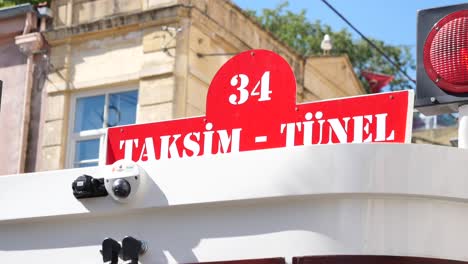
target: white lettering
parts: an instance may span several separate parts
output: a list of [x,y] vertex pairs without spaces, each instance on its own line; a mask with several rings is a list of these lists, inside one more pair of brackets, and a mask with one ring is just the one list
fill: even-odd
[[120,143],[120,149],[122,149],[123,145],[125,146],[124,151],[124,159],[127,160],[132,160],[133,152],[133,145],[134,143],[135,147],[138,147],[138,139],[131,139],[129,140],[121,140]]
[[295,136],[296,126],[299,132],[300,130],[301,132],[301,123],[299,122],[295,122],[297,123],[293,123],[281,124],[281,134],[283,134],[285,126],[286,128],[286,147],[294,146],[295,144]]
[[203,132],[204,138],[204,151],[203,155],[206,156],[212,155],[213,154],[212,151],[213,137],[214,131],[209,131],[213,128],[213,124],[211,123],[207,123],[205,127],[205,129],[208,131]]
[[340,120],[335,118],[336,119],[328,119],[327,121],[330,125],[329,139],[328,144],[332,144],[333,142],[332,141],[333,137],[332,136],[332,131],[337,137],[339,142],[342,143],[347,143],[348,137],[348,121],[351,119],[348,117],[343,118],[343,119],[345,123],[344,128],[342,125]]
[[[357,116],[353,117],[354,123],[354,138],[352,142],[352,143],[356,143],[371,142],[372,140],[372,134],[369,130],[370,125],[372,122],[372,115],[366,115],[364,116]],[[363,140],[364,135],[363,131],[364,132],[369,135]],[[367,120],[367,122],[364,121]]]
[[313,136],[313,127],[314,121],[309,121],[313,118],[313,114],[309,112],[307,114],[306,112],[305,119],[308,121],[303,122],[304,131],[303,136],[303,144],[306,145],[310,145],[312,144]]
[[394,140],[394,130],[391,131],[389,136],[387,138],[386,135],[386,117],[389,115],[385,113],[383,114],[377,114],[375,115],[376,119],[376,136],[375,141],[381,141],[390,140]]
[[227,130],[221,130],[217,131],[217,132],[219,136],[219,141],[218,152],[221,153],[227,153],[228,151],[229,145],[231,145],[231,153],[235,153],[239,152],[240,138],[240,133],[242,129],[241,128],[237,128],[232,130],[232,136],[229,136]]
[[146,157],[145,161],[152,161],[156,160],[156,158],[154,144],[153,138],[149,137],[144,139],[146,140],[145,141],[142,147],[141,153],[140,154],[139,161],[144,161],[143,158]]
[[[167,136],[162,136],[160,137],[161,141],[161,152],[160,159],[167,159],[171,158],[180,157],[179,154],[177,146],[177,141],[181,136],[181,134],[175,134],[177,135]],[[170,141],[171,137],[174,139],[171,143]]]
[[365,115],[364,118],[369,122],[365,122],[364,120],[365,125],[364,126],[364,133],[365,131],[368,135],[368,136],[365,140],[364,138],[364,142],[371,142],[372,140],[372,132],[369,132],[369,128],[371,123],[372,123],[372,115]]
[[[195,156],[199,155],[200,151],[200,147],[199,143],[200,137],[200,133],[198,132],[193,132],[195,133],[190,133],[185,136],[184,139],[183,143],[185,148],[186,148],[183,152],[183,157],[188,157]],[[187,151],[188,150],[194,153],[191,155],[188,154]],[[196,140],[196,141],[192,139],[192,136],[195,136]]]

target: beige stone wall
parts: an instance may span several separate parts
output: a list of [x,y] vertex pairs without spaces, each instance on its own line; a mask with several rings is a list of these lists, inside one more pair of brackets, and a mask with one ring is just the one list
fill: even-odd
[[176,40],[158,26],[144,28],[137,30],[118,30],[88,37],[82,36],[67,40],[66,44],[61,41],[51,49],[51,62],[53,69],[49,76],[46,86],[47,93],[46,114],[42,149],[38,164],[38,170],[62,169],[66,166],[67,145],[69,134],[69,120],[72,115],[70,107],[72,95],[87,91],[106,91],[123,86],[136,87],[139,91],[139,99],[137,117],[137,123],[151,122],[170,119],[174,118],[173,113],[174,85],[174,56]]
[[174,118],[175,83],[174,71],[176,54],[177,35],[173,28],[177,28],[179,12],[184,16],[184,9],[172,8],[178,1],[124,0],[58,0],[52,2],[52,9],[55,15],[54,30],[46,33],[46,37],[51,47],[50,58],[51,68],[45,88],[47,92],[47,99],[44,106],[45,116],[43,139],[37,166],[37,170],[61,169],[66,166],[67,152],[70,133],[71,106],[74,96],[83,92],[105,92],[122,87],[136,87],[139,92],[137,111],[137,123],[160,121]]
[[307,58],[304,69],[305,70],[304,75],[305,101],[316,99],[327,99],[341,97],[352,96],[361,94],[365,94],[365,92],[359,81],[353,71],[351,64],[346,56],[325,56],[321,57],[313,57]]
[[[196,7],[192,10],[191,17],[192,17],[190,30],[188,50],[188,66],[186,90],[186,99],[185,116],[198,116],[205,113],[206,97],[209,85],[212,79],[221,66],[236,53],[251,49],[268,49],[273,50],[283,56],[290,64],[297,75],[298,85],[298,94],[302,94],[302,86],[301,82],[303,69],[301,58],[296,54],[284,46],[270,35],[249,19],[238,9],[229,3],[223,1],[197,0],[191,3]],[[198,56],[201,54],[227,54],[216,56]]]
[[116,15],[141,11],[153,8],[160,8],[173,5],[179,2],[176,0],[92,0],[94,1],[86,0],[57,0],[52,2],[52,8],[55,12],[54,27],[61,27],[89,23],[104,18]]
[[43,136],[41,150],[38,160],[37,169],[40,170],[46,170],[62,168],[64,162],[66,149],[65,148],[66,133],[69,108],[69,93],[60,92],[58,93],[54,93],[48,94],[47,101],[45,108],[46,113],[45,116],[45,122],[43,126],[44,133],[42,133]]
[[238,7],[227,1],[211,0],[194,0],[190,2],[195,6],[195,8],[198,12],[193,11],[193,17],[194,21],[207,26],[213,23],[209,22],[212,21],[219,26],[218,30],[212,31],[215,38],[221,38],[226,40],[234,46],[242,50],[259,48],[271,50],[279,54],[286,59],[293,69],[299,83],[301,83],[302,61],[302,57],[286,46],[274,38],[272,34],[264,30],[247,16]]
[[[190,48],[195,52],[204,53],[226,53],[239,52],[251,49],[267,49],[276,52],[288,61],[296,77],[297,85],[297,97],[299,101],[303,98],[303,75],[304,71],[303,58],[292,50],[279,41],[270,33],[262,29],[258,24],[253,21],[240,9],[228,1],[206,0],[194,0],[190,3],[195,7],[192,11],[192,22],[195,32],[191,34],[192,39]],[[231,56],[207,57],[200,59],[192,55],[189,60],[195,69],[199,65],[203,65],[199,68],[207,68],[207,65],[214,65],[208,74],[210,81],[214,74],[224,62],[228,60]],[[196,70],[191,70],[197,77]],[[200,40],[204,44],[197,44]]]
[[216,72],[231,56],[198,57],[197,53],[205,54],[216,53],[235,53],[250,49],[266,49],[273,50],[287,60],[295,73],[297,84],[297,102],[305,102],[340,97],[357,95],[366,93],[355,75],[349,60],[346,56],[332,56],[303,58],[274,38],[270,33],[265,31],[257,24],[250,19],[237,7],[226,1],[206,0],[195,0],[191,2],[195,7],[192,11],[192,26],[190,32],[187,112],[189,109],[191,114],[198,115],[204,112],[207,89],[211,80]]
[[140,80],[139,93],[139,107],[137,123],[145,123],[174,119],[173,105],[175,86],[175,80],[173,74],[167,74],[145,78]]
[[213,37],[214,32],[196,23],[194,23],[190,31],[190,41],[188,55],[189,64],[188,66],[187,89],[187,116],[200,115],[205,114],[206,101],[206,97],[211,80],[219,69],[232,55],[199,57],[197,54],[208,54],[217,53],[222,54],[238,52],[238,50],[223,39],[217,39]]

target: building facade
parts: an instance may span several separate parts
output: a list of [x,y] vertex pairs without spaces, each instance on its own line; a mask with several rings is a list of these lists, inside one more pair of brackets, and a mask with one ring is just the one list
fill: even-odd
[[[364,94],[363,90],[346,56],[321,56],[304,58],[276,39],[273,35],[262,28],[239,8],[229,1],[187,1],[59,0],[50,2],[50,12],[44,15],[31,5],[18,6],[0,10],[2,51],[0,78],[4,84],[1,111],[1,143],[5,154],[0,156],[3,166],[0,175],[98,165],[104,165],[106,129],[113,126],[151,122],[201,115],[205,113],[206,94],[210,83],[217,70],[233,55],[249,49],[267,49],[275,51],[286,59],[294,71],[297,80],[297,102]],[[53,20],[46,20],[52,13]]]
[[229,1],[134,1],[112,0],[91,1],[75,0],[58,0],[51,3],[54,18],[53,27],[44,34],[50,48],[50,71],[45,86],[47,102],[44,107],[43,137],[36,167],[38,171],[100,165],[105,163],[106,128],[111,126],[151,122],[201,115],[205,112],[206,95],[210,82],[216,72],[233,54],[250,49],[268,49],[277,52],[287,60],[293,69],[297,80],[297,98],[298,102],[362,94],[364,91],[355,75],[346,56],[334,56],[303,58],[263,29],[239,8]]

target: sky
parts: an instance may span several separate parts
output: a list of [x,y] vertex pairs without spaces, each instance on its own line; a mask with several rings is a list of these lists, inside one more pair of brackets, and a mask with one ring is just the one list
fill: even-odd
[[[457,0],[327,0],[333,6],[357,28],[366,36],[381,40],[392,45],[405,45],[410,46],[415,60],[416,34],[416,25],[417,11],[423,9],[463,3],[467,3],[467,1]],[[330,25],[332,29],[337,31],[345,28],[357,38],[358,36],[349,26],[320,0],[290,0],[288,9],[297,13],[304,8],[307,12],[307,16],[310,21],[320,20],[324,24]],[[274,8],[284,0],[233,0],[237,5],[244,9],[250,9],[260,11],[264,8]],[[415,78],[415,72],[409,72],[410,77]]]

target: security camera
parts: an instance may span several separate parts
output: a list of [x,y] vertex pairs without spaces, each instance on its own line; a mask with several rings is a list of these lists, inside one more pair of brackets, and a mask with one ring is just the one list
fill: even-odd
[[109,169],[105,176],[104,181],[105,187],[110,196],[116,201],[125,203],[135,199],[135,198],[139,192],[140,186],[145,181],[146,175],[145,171],[139,166],[135,162],[126,160],[119,160],[112,165]]
[[116,196],[123,199],[123,198],[127,198],[130,195],[131,191],[131,185],[127,180],[123,179],[118,179],[114,181],[112,185],[112,190],[115,195]]

